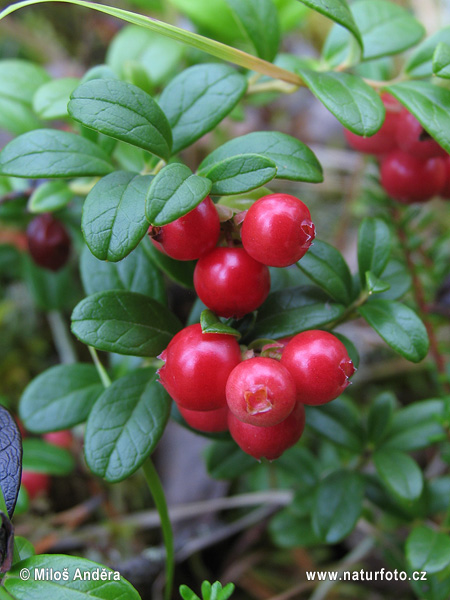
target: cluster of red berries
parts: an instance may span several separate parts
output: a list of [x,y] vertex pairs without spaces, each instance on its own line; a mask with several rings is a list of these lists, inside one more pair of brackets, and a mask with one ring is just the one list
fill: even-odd
[[245,214],[240,214],[240,221],[244,217],[241,230],[241,245],[236,248],[233,238],[227,247],[217,246],[220,238],[220,220],[214,204],[208,195],[195,209],[164,227],[149,227],[149,238],[160,251],[177,260],[198,260],[194,273],[194,286],[199,297],[205,305],[219,316],[239,318],[257,309],[266,299],[270,289],[270,275],[268,266],[283,267],[292,265],[305,255],[314,238],[315,230],[309,210],[303,202],[293,196],[282,194],[271,194],[256,201]]
[[174,337],[160,356],[165,363],[158,371],[161,383],[176,403],[182,416],[192,428],[205,432],[230,431],[231,436],[244,452],[256,458],[276,459],[288,448],[295,444],[302,435],[305,423],[304,405],[318,405],[326,403],[337,397],[345,390],[354,371],[354,367],[344,345],[331,333],[318,330],[306,331],[277,344],[278,358],[253,355],[243,361],[238,341],[232,335],[203,333],[199,323],[185,328]]
[[42,267],[56,272],[66,264],[70,254],[71,246],[71,239],[63,224],[50,213],[43,213],[32,219],[28,226],[26,233],[29,253],[36,264]]
[[385,92],[381,97],[386,110],[386,118],[380,130],[372,137],[361,137],[346,130],[345,135],[350,146],[358,151],[376,155],[380,162],[381,185],[390,196],[400,202],[408,204],[416,202],[424,202],[437,195],[450,199],[450,155],[432,138],[415,117],[394,98]]

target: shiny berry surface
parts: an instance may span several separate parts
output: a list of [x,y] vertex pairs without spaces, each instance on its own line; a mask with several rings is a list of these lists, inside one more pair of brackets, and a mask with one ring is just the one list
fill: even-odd
[[179,410],[186,422],[192,428],[202,432],[213,433],[223,432],[228,430],[228,407],[226,407],[208,411],[198,411],[188,410],[179,405]]
[[150,226],[148,233],[153,245],[166,255],[178,260],[194,260],[213,249],[217,243],[220,232],[220,223],[217,209],[208,195],[196,208],[173,222],[161,227]]
[[233,336],[221,334],[203,334],[199,323],[189,326],[177,333],[159,357],[166,363],[158,370],[160,381],[170,395],[180,406],[193,411],[207,411],[226,407],[226,399],[225,390],[228,377],[232,370],[241,360],[241,351],[238,343]]
[[240,318],[258,308],[266,299],[270,289],[270,275],[268,267],[255,260],[242,248],[228,248],[218,247],[199,259],[194,272],[194,284],[196,292],[204,304],[219,316]]
[[424,129],[418,120],[407,110],[403,109],[399,117],[397,127],[396,138],[398,147],[405,152],[419,159],[427,159],[437,157],[445,157],[447,153]]
[[63,224],[52,216],[49,212],[37,216],[29,224],[26,232],[29,252],[34,262],[41,267],[56,271],[63,267],[69,258],[71,246],[71,240]]
[[296,384],[298,400],[304,404],[311,405],[320,405],[328,402],[338,397],[346,388],[349,384],[349,379],[353,374],[355,369],[345,347],[340,340],[330,333],[318,330],[309,330],[301,333],[293,337],[286,347],[281,358],[281,363],[289,370]]
[[284,451],[295,444],[300,438],[303,432],[305,424],[305,412],[302,404],[296,403],[295,407],[288,417],[279,424],[269,427],[261,427],[245,423],[241,421],[230,412],[228,418],[228,424],[231,436],[243,451],[257,459],[265,458],[269,460],[273,460],[280,457]]
[[50,485],[50,478],[47,474],[34,472],[34,471],[23,470],[22,473],[21,484],[26,490],[30,498],[33,499],[39,495],[43,494],[48,492]]
[[293,196],[285,194],[273,194],[262,198],[255,202],[248,210],[242,226],[241,235],[244,248],[251,257],[265,265],[277,267],[285,267],[293,264],[302,258],[313,242],[315,235],[315,228],[308,208],[302,201]]
[[389,196],[400,202],[405,203],[423,202],[440,193],[445,183],[446,173],[444,158],[432,158],[425,160],[419,159],[400,150],[396,150],[384,158],[381,164],[381,184]]
[[258,357],[243,361],[233,369],[227,381],[226,392],[227,403],[230,410],[239,420],[253,425],[265,427],[275,425],[287,418],[294,408],[296,401],[296,388],[292,377],[286,368],[273,358]]

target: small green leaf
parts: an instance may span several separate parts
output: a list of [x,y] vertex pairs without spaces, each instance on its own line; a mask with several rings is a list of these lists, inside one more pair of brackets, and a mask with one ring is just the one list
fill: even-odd
[[304,80],[310,90],[339,121],[350,131],[361,136],[370,136],[377,132],[383,124],[385,116],[385,109],[379,95],[359,77],[348,73],[336,72],[320,72],[305,68],[297,68],[298,73]]
[[40,118],[46,120],[60,119],[68,117],[68,113],[67,106],[69,102],[71,94],[79,83],[77,78],[68,77],[51,81],[46,83],[40,87],[35,94],[33,100],[33,109]]
[[68,107],[69,112],[72,117],[86,126],[109,136],[142,148],[164,159],[169,159],[172,143],[171,128],[164,113],[152,97],[136,86],[119,80],[109,79],[96,79],[82,84],[73,91]]
[[431,36],[426,38],[415,50],[408,59],[405,70],[411,76],[415,78],[424,77],[430,77],[433,73],[432,62],[435,51],[440,42],[450,45],[450,25],[441,29]]
[[19,536],[14,536],[14,549],[19,556],[19,560],[17,562],[24,560],[33,556],[36,554],[35,550],[32,544],[26,538]]
[[202,333],[214,333],[231,335],[239,339],[241,336],[240,332],[233,328],[225,324],[211,311],[211,310],[207,309],[202,311],[200,318],[200,322],[202,329]]
[[361,452],[363,448],[363,436],[361,428],[360,420],[349,407],[347,403],[340,397],[332,403],[319,407],[306,407],[306,418],[307,426],[320,435],[334,444],[350,450],[356,453]]
[[93,365],[80,363],[76,364],[55,366],[43,372],[26,387],[19,404],[19,415],[25,426],[30,431],[36,433],[42,433],[70,428],[79,423],[85,421],[95,401],[103,390],[97,371]]
[[257,319],[252,334],[254,338],[262,338],[277,339],[307,330],[320,327],[339,318],[344,311],[344,306],[340,304],[334,304],[329,301],[329,297],[318,289],[307,286],[303,286],[271,293],[266,301],[258,311]]
[[111,172],[113,168],[108,157],[99,146],[80,136],[64,131],[48,129],[38,129],[24,134],[16,138],[6,145],[0,153],[0,174],[17,177],[40,178],[90,176],[98,176],[105,175]]
[[314,183],[323,181],[322,168],[314,153],[304,144],[292,136],[278,132],[254,132],[249,134],[233,139],[220,146],[205,158],[200,165],[199,171],[203,172],[226,159],[244,154],[256,154],[264,156],[274,162],[277,168],[276,178],[298,181],[306,181]]
[[404,500],[412,501],[417,499],[421,495],[423,487],[423,478],[421,470],[415,461],[408,455],[398,451],[380,449],[375,452],[373,458],[377,472],[379,476],[388,489],[394,496]]
[[116,262],[124,258],[137,246],[148,230],[148,224],[145,214],[145,199],[154,176],[148,175],[143,176],[123,171],[117,171],[101,179],[94,187],[88,195],[83,207],[82,220],[82,230],[87,245],[91,251],[98,259]]
[[391,348],[412,362],[419,362],[424,359],[428,352],[429,342],[425,326],[413,310],[398,302],[381,299],[376,299],[358,308],[359,313]]
[[370,271],[373,277],[380,277],[386,267],[391,253],[392,243],[392,236],[390,228],[381,218],[364,218],[361,223],[358,233],[358,260],[360,279],[362,287],[366,284],[366,272]]
[[255,459],[241,450],[234,441],[215,441],[207,447],[204,453],[206,466],[209,475],[215,479],[234,479],[256,465]]
[[439,572],[450,564],[450,538],[447,534],[437,531],[425,526],[417,526],[410,534],[406,542],[406,557],[412,568],[418,571],[424,571],[429,574]]
[[245,93],[247,88],[246,78],[229,65],[213,64],[203,64],[191,67],[185,70],[166,86],[159,100],[159,104],[166,115],[172,129],[173,139],[172,153],[176,154],[210,131],[230,113]]
[[58,476],[64,476],[70,474],[73,470],[75,463],[71,453],[67,450],[46,442],[43,439],[27,439],[23,440],[23,457],[22,468],[26,470]]
[[362,38],[346,0],[299,0],[304,4],[322,14],[350,31],[358,41],[359,45],[363,48]]
[[72,199],[74,195],[66,183],[62,181],[52,181],[41,184],[32,194],[28,204],[28,210],[32,213],[52,212],[60,209],[67,205]]
[[212,183],[211,193],[215,195],[230,195],[243,193],[260,187],[271,180],[276,177],[277,171],[275,162],[264,156],[256,154],[244,154],[225,159],[216,163],[211,167],[199,170],[199,174],[209,179]]
[[335,300],[345,305],[349,304],[351,300],[352,288],[352,280],[350,271],[348,265],[339,251],[331,245],[326,242],[315,240],[313,244],[305,255],[297,264],[297,265],[311,280],[323,289]]
[[367,423],[368,437],[369,441],[376,445],[386,436],[391,424],[396,402],[395,396],[391,392],[386,392],[378,395],[370,406]]
[[440,42],[437,46],[433,56],[433,73],[439,77],[445,79],[450,79],[450,45],[444,42]]
[[165,166],[154,178],[147,193],[146,204],[146,213],[148,221],[154,226],[163,226],[175,220],[194,209],[210,192],[212,183],[207,179],[193,174],[187,166],[179,163],[175,163]]
[[155,448],[163,433],[170,414],[170,399],[166,391],[157,381],[154,369],[140,369],[120,378],[104,391],[93,407],[87,422],[85,438],[85,453],[87,464],[94,473],[110,482],[118,482],[128,477],[138,469]]
[[382,280],[377,277],[370,271],[366,271],[365,276],[366,284],[365,286],[369,294],[373,294],[380,293],[384,292],[390,289],[390,284]]
[[278,547],[285,548],[306,548],[320,544],[320,538],[313,529],[310,516],[300,516],[295,514],[291,507],[287,508],[279,512],[271,521],[269,525],[269,532],[273,541]]
[[380,293],[379,298],[391,300],[396,300],[402,297],[411,288],[412,278],[407,268],[406,264],[395,259],[391,259],[381,275],[382,281],[390,285],[389,290]]
[[167,346],[171,339],[181,328],[181,324],[175,316],[165,307],[155,300],[141,294],[125,291],[107,291],[88,296],[76,306],[72,314],[72,333],[82,341],[98,349],[121,354],[137,356],[156,356]]
[[179,261],[171,258],[165,255],[154,247],[151,243],[147,247],[147,252],[150,259],[154,264],[157,267],[171,279],[183,287],[194,290],[193,277],[196,261]]
[[316,501],[312,513],[312,526],[317,535],[326,543],[333,544],[338,542],[352,532],[362,512],[362,503],[364,495],[364,481],[359,474],[341,469],[334,472],[321,481],[317,490]]

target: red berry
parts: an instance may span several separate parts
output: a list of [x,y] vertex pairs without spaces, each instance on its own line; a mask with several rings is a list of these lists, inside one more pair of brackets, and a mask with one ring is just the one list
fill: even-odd
[[403,109],[399,117],[397,127],[396,138],[398,147],[405,152],[419,159],[427,159],[435,157],[445,157],[447,153],[426,131],[417,119],[407,110]]
[[294,408],[296,401],[296,388],[292,377],[286,368],[273,358],[257,357],[242,362],[233,369],[227,381],[226,392],[227,403],[230,410],[240,421],[257,426],[269,427],[277,424],[287,418]]
[[330,333],[318,330],[309,330],[296,335],[287,345],[282,355],[281,362],[290,372],[296,384],[298,400],[304,404],[311,405],[318,405],[326,403],[336,398],[345,390],[349,383],[349,379],[353,374],[355,369],[345,347],[340,340]]
[[260,427],[242,422],[229,411],[228,424],[231,435],[235,441],[243,451],[259,460],[264,457],[269,460],[273,460],[277,458],[287,449],[295,444],[300,438],[303,432],[305,423],[305,412],[302,404],[297,403],[291,413],[285,420],[278,424],[270,427]]
[[296,197],[284,194],[272,194],[264,197],[255,202],[246,213],[241,232],[243,246],[247,253],[256,260],[268,266],[285,267],[293,264],[302,258],[311,245],[315,235],[315,228],[312,222],[310,213],[306,205]]
[[381,184],[387,193],[393,198],[403,203],[423,202],[440,193],[445,182],[446,172],[444,158],[431,158],[423,161],[400,150],[396,150],[384,158],[381,164]]
[[248,255],[244,248],[230,248],[218,247],[199,259],[194,272],[194,284],[197,294],[205,305],[220,316],[240,318],[258,308],[266,299],[270,289],[270,275],[268,267],[258,262]]
[[343,130],[348,143],[352,148],[360,152],[372,154],[384,154],[393,150],[397,147],[396,132],[398,120],[401,110],[401,106],[396,99],[386,93],[382,93],[381,98],[386,109],[385,121],[379,131],[372,136],[368,137],[359,136],[347,130]]
[[61,222],[57,220],[49,213],[45,213],[37,216],[29,224],[27,230],[28,249],[35,263],[40,266],[51,270],[56,271],[65,265],[69,257],[71,245],[71,240],[65,228]]
[[50,432],[43,435],[43,439],[49,443],[60,448],[71,449],[73,444],[73,438],[72,433],[68,430],[61,430],[63,431]]
[[228,407],[225,407],[213,410],[203,411],[198,411],[188,410],[179,405],[179,411],[189,426],[197,430],[204,432],[214,433],[228,431],[228,425],[227,420],[228,416]]
[[177,333],[159,357],[166,362],[159,370],[160,381],[173,399],[181,406],[189,410],[198,411],[208,411],[226,407],[226,399],[225,390],[228,377],[232,370],[241,360],[241,351],[238,343],[233,336],[222,334],[203,334],[200,324],[194,324]]
[[450,199],[450,156],[447,156],[444,160],[446,177],[445,182],[441,190],[440,191],[440,195],[441,197],[446,199]]
[[196,208],[171,223],[161,227],[150,226],[148,233],[153,244],[163,253],[177,260],[194,260],[213,249],[217,243],[220,232],[220,223],[217,209],[208,195]]
[[41,473],[25,470],[23,470],[22,473],[21,483],[25,488],[30,498],[33,499],[41,494],[47,493],[49,489],[50,485],[50,478],[47,474]]

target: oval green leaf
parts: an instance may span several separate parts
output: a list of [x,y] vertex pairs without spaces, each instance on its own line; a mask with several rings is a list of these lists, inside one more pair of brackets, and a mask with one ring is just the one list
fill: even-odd
[[75,466],[75,462],[71,453],[67,450],[46,442],[41,439],[34,438],[23,440],[23,461],[22,465],[23,469],[35,472],[58,476],[65,476],[70,474],[73,470]]
[[448,26],[441,29],[431,36],[426,38],[415,50],[408,59],[405,69],[408,74],[413,77],[430,77],[433,73],[433,68],[432,66],[433,56],[439,43],[443,42],[446,44],[450,45],[450,27]]
[[364,287],[366,283],[366,272],[370,271],[375,277],[379,277],[383,272],[386,267],[391,253],[392,243],[392,235],[391,230],[383,219],[367,217],[361,222],[358,233],[358,262],[361,285]]
[[34,95],[33,102],[33,108],[36,113],[41,119],[46,120],[60,119],[68,117],[68,113],[67,106],[69,102],[71,94],[79,83],[79,79],[70,77],[50,81],[41,86]]
[[299,0],[300,2],[322,14],[350,31],[354,36],[362,49],[363,46],[362,38],[346,0]]
[[70,202],[74,195],[65,181],[51,181],[42,184],[32,193],[27,208],[32,213],[52,212],[60,209],[64,207]]
[[436,48],[433,57],[433,64],[432,62],[433,73],[439,77],[445,79],[450,79],[450,45],[443,42],[440,42]]
[[430,574],[435,573],[440,571],[450,564],[450,538],[447,534],[437,531],[425,526],[418,526],[409,534],[405,547],[407,560],[413,569],[423,571]]
[[415,461],[408,455],[398,451],[379,449],[373,456],[376,469],[379,476],[389,491],[396,497],[402,500],[414,501],[421,495],[423,487],[423,478],[421,470]]
[[351,406],[348,405],[343,398],[339,398],[332,403],[319,407],[306,407],[307,419],[307,426],[311,428],[315,432],[336,445],[357,453],[362,451],[364,443],[360,422],[360,417],[355,414]]

